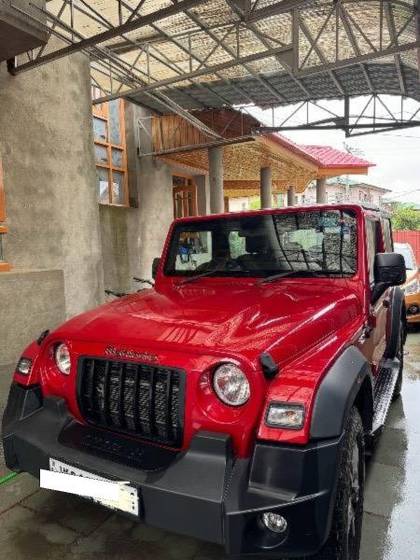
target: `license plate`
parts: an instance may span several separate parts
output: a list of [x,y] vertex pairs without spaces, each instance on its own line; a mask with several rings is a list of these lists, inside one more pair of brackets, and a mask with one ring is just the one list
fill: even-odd
[[[139,515],[139,496],[138,489],[123,481],[116,481],[104,478],[92,473],[54,459],[50,458],[49,463],[50,471],[41,471],[41,487],[47,488],[83,496],[107,507],[114,510],[121,511],[137,516]],[[81,477],[84,479],[90,479],[92,482],[87,485],[85,480],[78,482],[76,477]]]

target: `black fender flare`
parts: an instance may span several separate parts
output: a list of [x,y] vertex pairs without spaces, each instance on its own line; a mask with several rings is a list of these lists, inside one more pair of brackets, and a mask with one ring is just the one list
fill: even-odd
[[398,287],[391,288],[391,291],[389,300],[390,304],[387,316],[386,333],[386,347],[384,357],[393,359],[396,356],[398,348],[398,343],[402,319],[404,331],[402,334],[405,342],[406,330],[406,313],[404,293],[402,289]]
[[321,382],[316,395],[311,420],[310,435],[311,439],[320,439],[337,437],[342,434],[349,411],[357,399],[360,405],[362,418],[366,431],[370,431],[373,411],[373,389],[371,366],[361,352],[354,346],[350,346],[342,353],[331,367]]

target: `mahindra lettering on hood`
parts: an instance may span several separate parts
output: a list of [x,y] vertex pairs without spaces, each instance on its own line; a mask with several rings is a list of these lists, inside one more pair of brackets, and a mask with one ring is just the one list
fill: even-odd
[[[74,318],[52,332],[46,331],[24,351],[15,371],[3,423],[3,442],[8,468],[37,475],[44,487],[78,493],[148,524],[222,544],[228,553],[237,556],[298,557],[351,560],[359,558],[363,503],[365,452],[381,429],[392,401],[401,391],[406,322],[404,296],[399,286],[405,282],[404,258],[393,251],[390,218],[374,208],[343,204],[247,212],[176,220],[172,225],[162,254],[153,264],[154,286],[116,299]],[[73,484],[73,477],[90,479],[87,483]]]

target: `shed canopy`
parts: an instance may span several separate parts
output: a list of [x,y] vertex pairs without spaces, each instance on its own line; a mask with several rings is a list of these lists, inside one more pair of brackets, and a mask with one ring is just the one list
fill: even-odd
[[92,61],[92,79],[101,91],[102,100],[124,95],[163,113],[251,104],[263,107],[296,103],[300,101],[372,94],[395,94],[420,100],[419,73],[419,8],[416,0],[143,0],[49,0],[43,13],[47,18],[51,35],[60,38],[59,46],[51,42],[48,47],[21,59],[15,69],[18,73],[78,51],[88,52]]
[[273,192],[285,192],[291,185],[299,192],[303,192],[311,181],[318,178],[338,176],[342,174],[367,174],[369,167],[375,165],[351,154],[326,146],[301,146],[278,134],[258,134],[259,123],[257,119],[238,111],[223,109],[194,112],[194,117],[223,138],[211,141],[207,136],[181,117],[174,115],[154,117],[152,121],[152,151],[141,155],[151,155],[162,158],[173,165],[181,167],[187,172],[191,168],[191,174],[207,173],[209,168],[208,148],[216,145],[223,146],[223,165],[224,185],[227,196],[248,196],[259,192],[261,167],[268,167],[272,168]]

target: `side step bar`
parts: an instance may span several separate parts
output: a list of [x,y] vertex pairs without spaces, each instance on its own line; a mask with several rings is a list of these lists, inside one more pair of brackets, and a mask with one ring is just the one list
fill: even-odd
[[386,361],[381,369],[376,383],[374,389],[374,414],[372,431],[372,435],[374,435],[384,426],[386,419],[392,400],[396,383],[397,383],[400,362],[396,357],[395,359]]

